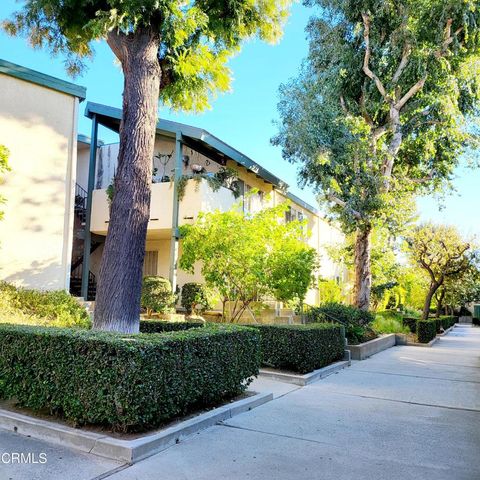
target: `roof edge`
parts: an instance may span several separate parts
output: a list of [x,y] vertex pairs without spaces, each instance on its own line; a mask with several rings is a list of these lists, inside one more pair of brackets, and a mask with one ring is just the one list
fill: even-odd
[[76,97],[81,101],[85,100],[86,96],[86,87],[80,86],[43,73],[2,59],[0,59],[0,74],[4,74],[13,77],[32,83],[67,94]]

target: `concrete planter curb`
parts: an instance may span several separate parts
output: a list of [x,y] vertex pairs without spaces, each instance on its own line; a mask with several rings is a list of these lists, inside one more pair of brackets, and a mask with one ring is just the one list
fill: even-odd
[[437,336],[429,342],[427,343],[418,343],[408,342],[407,341],[406,346],[425,347],[430,347],[438,341],[440,340],[440,336]]
[[289,383],[301,386],[304,386],[335,373],[336,373],[346,367],[350,366],[350,360],[343,360],[334,363],[322,368],[306,374],[298,374],[283,372],[281,370],[267,369],[260,369],[260,376],[282,382]]
[[130,440],[124,440],[97,433],[84,431],[52,422],[5,410],[0,409],[0,429],[11,431],[34,438],[60,444],[107,458],[131,464],[162,451],[189,436],[241,413],[248,411],[273,399],[273,393],[261,393],[214,409],[152,434],[145,434],[145,436]]
[[450,332],[455,328],[455,325],[452,325],[454,326],[450,327],[442,333],[438,334],[436,335],[440,337],[447,335]]
[[363,360],[375,354],[392,347],[396,345],[396,341],[395,334],[388,334],[358,345],[347,345],[346,349],[350,350],[352,360]]

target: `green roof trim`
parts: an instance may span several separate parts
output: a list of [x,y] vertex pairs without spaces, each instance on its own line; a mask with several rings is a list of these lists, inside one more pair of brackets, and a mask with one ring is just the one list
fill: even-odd
[[86,88],[57,78],[4,60],[0,59],[0,74],[4,74],[13,77],[32,83],[76,97],[82,102],[86,97]]
[[[77,142],[82,143],[89,145],[90,145],[91,141],[91,137],[84,134],[78,134],[77,137]],[[103,146],[104,144],[105,143],[101,140],[97,140],[98,147],[99,146]]]

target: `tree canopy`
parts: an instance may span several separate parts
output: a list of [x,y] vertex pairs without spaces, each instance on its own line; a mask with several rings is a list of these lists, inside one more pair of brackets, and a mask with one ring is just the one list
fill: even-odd
[[23,0],[21,9],[14,14],[12,18],[3,22],[4,30],[13,35],[25,35],[33,47],[46,48],[55,55],[62,54],[65,58],[68,71],[73,74],[81,72],[94,54],[94,40],[107,39],[113,32],[126,36],[134,32],[146,30],[154,35],[156,40],[158,61],[161,68],[161,86],[159,94],[163,103],[176,109],[201,110],[209,106],[209,96],[217,91],[229,91],[231,73],[225,62],[238,51],[243,40],[257,35],[268,42],[275,42],[280,38],[283,25],[288,15],[289,0],[263,0],[224,2],[213,0],[182,1],[172,0]]
[[474,128],[468,128],[468,122],[478,111],[480,96],[480,10],[477,0],[400,0],[395,2],[380,0],[310,0],[308,4],[320,7],[321,15],[310,20],[307,30],[310,49],[299,76],[280,87],[279,131],[273,140],[273,144],[281,146],[284,158],[300,164],[299,170],[301,183],[313,185],[330,214],[339,220],[346,232],[357,232],[358,244],[356,264],[358,277],[356,287],[362,291],[357,303],[363,308],[368,301],[370,283],[368,238],[372,227],[383,224],[395,231],[412,215],[414,194],[442,189],[450,180],[461,155],[477,144]]
[[[0,175],[4,172],[5,172],[11,169],[10,168],[8,162],[9,155],[9,151],[5,146],[0,144]],[[0,196],[0,205],[4,203],[5,203],[6,199],[1,195]],[[0,209],[0,221],[3,217],[3,213]],[[0,178],[0,185],[2,181],[1,175]]]
[[425,301],[423,318],[428,318],[432,297],[445,282],[461,278],[470,269],[475,258],[475,253],[470,242],[465,241],[454,227],[443,225],[438,225],[427,223],[415,227],[407,239],[410,257],[416,264],[427,272],[430,278],[430,286]]
[[251,216],[246,216],[239,208],[224,212],[200,213],[195,224],[181,226],[182,242],[182,254],[179,267],[193,274],[195,268],[200,268],[207,285],[219,293],[224,305],[228,302],[234,306],[229,316],[231,322],[239,319],[244,311],[255,301],[261,301],[271,298],[281,301],[303,300],[312,282],[317,260],[315,250],[306,244],[307,236],[304,222],[294,221],[288,223],[282,222],[288,204],[282,204],[275,207],[266,208]]

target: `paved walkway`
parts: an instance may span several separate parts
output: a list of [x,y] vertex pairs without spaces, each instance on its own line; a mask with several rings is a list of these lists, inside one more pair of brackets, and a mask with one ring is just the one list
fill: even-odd
[[[480,329],[460,325],[431,348],[409,347],[394,347],[362,362],[355,362],[350,368],[303,388],[283,384],[276,387],[277,398],[271,402],[194,436],[187,440],[135,465],[116,472],[111,471],[118,466],[108,462],[103,463],[103,472],[109,480],[224,480],[250,479],[257,480],[382,480],[480,480]],[[15,467],[0,466],[0,480],[38,479],[92,479],[102,471],[102,461],[98,457],[83,471],[85,458],[68,450],[66,457],[53,465],[49,463],[51,472],[47,475],[41,466]],[[20,436],[1,433],[0,438],[0,451],[8,451],[11,438],[20,441]],[[28,439],[23,439],[23,448],[39,449]],[[271,388],[269,382],[257,382],[256,389]]]

